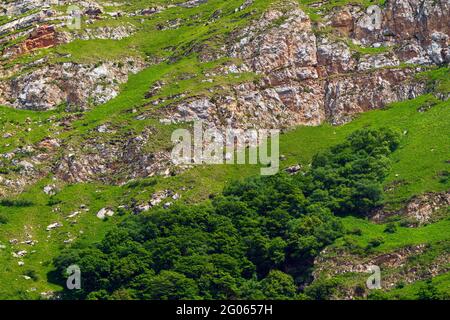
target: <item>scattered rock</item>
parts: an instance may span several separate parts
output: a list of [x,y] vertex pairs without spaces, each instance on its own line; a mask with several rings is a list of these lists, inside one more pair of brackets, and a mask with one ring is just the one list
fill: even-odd
[[90,7],[83,13],[86,15],[90,16],[94,18],[98,18],[103,12],[102,12],[101,8],[97,7]]
[[51,110],[64,103],[68,104],[68,108],[85,109],[92,105],[102,104],[110,100],[118,95],[120,84],[128,81],[128,73],[136,73],[144,67],[144,63],[140,59],[130,58],[119,65],[113,62],[106,62],[100,65],[95,65],[68,63],[45,65],[28,73],[13,78],[6,81],[0,81],[0,103],[21,109],[40,110]]
[[102,220],[106,218],[107,217],[112,217],[114,215],[114,211],[113,211],[110,209],[106,208],[102,208],[97,214],[97,218],[102,219]]
[[245,1],[240,7],[235,9],[235,12],[241,11],[247,8],[253,4],[254,0],[245,0]]
[[67,218],[73,218],[79,215],[81,213],[78,211],[76,211],[67,216]]
[[298,165],[294,165],[289,167],[285,169],[285,173],[286,172],[291,175],[294,175],[298,173],[302,168],[300,164],[296,164]]
[[164,209],[168,209],[171,205],[172,206],[173,203],[172,202],[168,202],[164,204],[163,207]]
[[164,9],[164,7],[158,6],[157,6],[149,8],[140,10],[141,11],[136,12],[137,15],[142,15],[146,16],[156,14],[162,12]]
[[51,299],[55,297],[55,293],[52,291],[49,291],[45,292],[41,292],[41,296],[46,299]]
[[150,204],[152,207],[157,205],[159,204],[165,199],[174,195],[172,190],[165,190],[164,191],[158,192],[152,195],[152,200],[151,198]]
[[104,124],[102,125],[97,128],[98,133],[99,132],[100,133],[104,133],[108,132],[108,125],[106,124]]
[[48,231],[55,230],[53,229],[59,228],[63,226],[61,223],[55,222],[55,223],[48,225],[46,229]]
[[17,258],[22,257],[24,257],[28,252],[26,250],[22,250],[17,252],[12,252],[13,257]]
[[190,0],[184,3],[179,4],[179,6],[187,8],[193,8],[198,6],[207,2],[209,0]]
[[177,193],[173,195],[172,198],[173,200],[177,200],[181,198],[181,195]]
[[48,185],[46,186],[45,186],[43,190],[45,194],[49,195],[51,196],[56,194],[56,186],[54,185]]

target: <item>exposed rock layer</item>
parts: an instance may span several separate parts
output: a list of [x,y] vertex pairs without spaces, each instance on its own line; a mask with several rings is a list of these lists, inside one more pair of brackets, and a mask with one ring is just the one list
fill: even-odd
[[[175,106],[171,119],[177,121],[200,119],[209,121],[219,125],[225,125],[229,122],[242,127],[255,126],[284,128],[299,124],[316,125],[328,119],[335,124],[347,122],[357,113],[383,107],[389,103],[413,98],[426,92],[426,85],[414,78],[414,74],[421,71],[420,67],[402,68],[400,63],[412,63],[420,65],[442,64],[450,61],[448,39],[450,31],[448,18],[449,12],[448,1],[420,1],[392,0],[383,10],[376,11],[379,18],[374,18],[373,8],[365,11],[355,6],[337,8],[327,19],[338,34],[345,34],[354,47],[371,47],[374,53],[361,54],[334,33],[317,35],[308,16],[294,5],[287,3],[285,9],[272,9],[266,12],[259,21],[237,33],[232,39],[238,39],[238,43],[231,43],[226,54],[243,60],[245,64],[239,69],[253,71],[262,78],[257,84],[250,83],[231,87],[229,96],[218,95],[211,99],[205,97],[195,98]],[[205,60],[217,58],[215,54],[209,56],[203,51],[201,55]]]
[[118,63],[106,62],[99,65],[87,65],[71,63],[65,63],[53,65],[46,65],[28,74],[23,75],[6,82],[0,83],[0,91],[3,93],[0,96],[0,104],[10,105],[19,109],[42,110],[47,110],[54,109],[62,104],[66,104],[77,109],[85,109],[92,105],[96,105],[104,103],[117,96],[119,89],[119,84],[127,82],[129,73],[136,73],[144,67],[144,63],[136,59],[130,58],[124,63]]

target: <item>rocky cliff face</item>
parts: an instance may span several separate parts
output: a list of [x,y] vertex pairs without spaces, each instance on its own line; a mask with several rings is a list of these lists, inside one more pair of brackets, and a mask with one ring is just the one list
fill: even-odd
[[[135,73],[143,69],[145,65],[141,58],[130,57],[118,62],[108,62],[91,64],[69,63],[53,63],[45,55],[42,59],[28,63],[19,63],[6,68],[2,65],[0,71],[0,94],[0,104],[7,105],[20,109],[41,110],[49,110],[54,109],[62,104],[66,104],[74,110],[84,110],[92,106],[104,103],[115,97],[118,93],[120,84],[126,82],[130,73]],[[119,40],[127,37],[134,32],[133,26],[128,24],[111,27],[106,26],[94,29],[73,30],[69,31],[60,29],[70,17],[70,12],[53,10],[52,5],[72,5],[72,1],[30,1],[24,0],[13,2],[3,5],[3,15],[11,17],[11,21],[0,26],[0,35],[5,34],[0,40],[0,44],[3,44],[2,59],[7,62],[16,60],[22,56],[39,50],[53,47],[76,40],[103,39]],[[102,12],[102,7],[94,1],[82,1],[76,3],[87,24],[92,23]],[[20,18],[14,19],[15,15]]]
[[123,177],[130,179],[150,177],[156,175],[167,176],[171,173],[169,168],[171,164],[170,153],[164,151],[153,153],[147,153],[143,152],[144,145],[151,137],[152,132],[149,128],[140,134],[129,138],[123,137],[123,143],[118,144],[102,143],[93,138],[85,144],[81,150],[69,149],[68,151],[58,163],[54,169],[55,175],[62,180],[67,181],[72,183],[90,181],[94,180],[106,183],[115,183],[119,184],[124,182]]
[[440,218],[439,214],[450,208],[450,192],[443,192],[441,193],[429,193],[418,196],[410,200],[406,206],[400,210],[396,211],[392,211],[381,209],[376,210],[370,214],[370,219],[377,223],[385,223],[391,216],[400,216],[407,219],[409,227],[415,227],[422,226]]
[[54,26],[43,25],[45,26],[39,27],[35,30],[29,35],[28,39],[18,45],[13,46],[8,48],[4,50],[3,55],[6,58],[28,53],[34,50],[43,49],[47,48],[52,47],[58,44],[58,41]]
[[[236,125],[247,126],[256,125],[278,127],[288,127],[299,124],[316,125],[328,120],[335,124],[347,123],[357,113],[384,107],[389,103],[413,98],[426,92],[425,85],[414,78],[414,74],[430,65],[450,62],[448,37],[450,32],[448,19],[443,18],[450,13],[448,1],[416,1],[395,0],[387,2],[384,8],[371,7],[366,10],[358,6],[347,6],[336,8],[326,15],[323,23],[312,23],[309,17],[295,4],[287,3],[284,9],[274,8],[268,11],[254,24],[235,34],[226,54],[243,60],[245,64],[241,69],[250,70],[261,76],[259,83],[244,84],[230,88],[230,97],[217,97],[213,100],[198,99],[177,106],[174,119],[179,120],[204,119],[224,125],[216,114],[223,113]],[[333,28],[325,33],[320,31],[329,27]]]
[[0,104],[10,105],[18,109],[41,110],[50,110],[64,104],[75,110],[86,109],[91,106],[102,104],[117,96],[120,84],[126,82],[130,73],[135,73],[143,68],[144,63],[138,59],[130,58],[123,63],[106,62],[101,64],[87,64],[65,63],[50,65],[45,65],[28,74],[24,74],[0,84],[0,90],[4,89],[0,98]]
[[[174,106],[170,119],[179,121],[201,118],[220,124],[225,115],[235,124],[242,126],[251,126],[257,123],[262,126],[287,127],[300,124],[316,125],[328,120],[335,124],[347,122],[357,113],[382,107],[388,103],[412,98],[425,92],[425,85],[415,80],[413,75],[425,66],[450,62],[449,42],[449,1],[413,0],[391,0],[385,6],[365,8],[355,5],[337,7],[328,12],[317,5],[324,18],[319,22],[313,22],[295,3],[287,2],[280,6],[274,6],[250,26],[234,33],[220,55],[242,59],[244,64],[239,71],[246,70],[257,73],[261,79],[257,82],[228,87],[229,95],[217,95],[212,99],[201,97]],[[112,80],[121,83],[127,80],[126,73],[141,70],[142,62],[133,67],[120,70],[107,64],[95,69],[90,66],[60,65],[45,66],[33,72],[0,83],[1,103],[24,109],[44,110],[51,109],[64,102],[83,108],[87,107],[88,97],[97,105],[113,98],[117,93],[117,87]],[[4,49],[3,54],[5,58],[32,50],[52,46],[77,39],[121,39],[133,33],[133,27],[127,25],[88,32],[56,35],[53,26],[40,27],[34,30],[23,43]],[[37,9],[35,2],[23,1],[3,9],[9,13]],[[101,8],[93,2],[81,3],[86,8],[85,14],[90,17],[95,12],[101,12]],[[215,59],[218,55],[208,52],[199,52],[204,59]],[[77,86],[70,85],[70,80],[62,82],[61,73],[67,78],[75,77]],[[98,84],[104,77],[106,82],[102,81],[102,89]],[[54,12],[47,10],[47,15],[52,16]],[[245,6],[253,5],[250,0]]]
[[[326,2],[316,3],[311,7],[321,19],[313,19],[294,1],[273,4],[261,15],[256,15],[246,26],[233,30],[219,46],[214,47],[201,43],[190,49],[204,62],[211,62],[223,57],[232,59],[226,66],[216,70],[214,75],[231,77],[246,73],[254,74],[253,80],[212,87],[207,94],[180,93],[171,103],[160,109],[156,100],[149,105],[163,124],[201,119],[223,127],[230,125],[243,128],[288,128],[298,125],[318,125],[326,121],[336,125],[348,122],[358,113],[383,107],[392,102],[410,99],[429,91],[430,87],[415,75],[428,67],[448,63],[450,59],[449,47],[450,23],[448,19],[450,7],[448,0],[388,0],[384,6],[368,8],[352,4],[329,7]],[[32,13],[0,25],[0,34],[11,33],[1,38],[4,43],[16,42],[3,48],[3,58],[6,62],[0,69],[0,103],[19,109],[52,110],[64,104],[69,111],[83,111],[106,102],[118,96],[120,84],[127,82],[129,74],[138,72],[151,63],[175,60],[179,57],[149,57],[148,62],[133,55],[122,61],[101,61],[97,63],[56,62],[45,56],[30,63],[11,63],[15,58],[37,53],[42,49],[77,40],[102,39],[118,40],[127,38],[140,30],[129,22],[70,31],[62,30],[59,23],[67,15],[49,6],[35,12],[44,3],[22,0],[4,5],[4,14],[12,16],[24,13]],[[110,141],[105,144],[87,140],[83,149],[68,145],[61,159],[53,165],[54,171],[61,179],[69,181],[105,181],[117,172],[125,173],[124,178],[144,177],[150,175],[168,173],[167,153],[141,154],[137,146],[135,154],[131,155]],[[152,7],[136,12],[105,12],[105,8],[94,1],[78,2],[87,25],[97,21],[137,16],[154,17],[171,6]],[[158,31],[179,28],[183,22],[168,20],[158,24]],[[160,81],[158,86],[149,83],[148,99],[166,87]],[[256,4],[248,0],[234,12],[251,9]],[[189,8],[203,5],[203,1],[190,1],[179,6]],[[135,133],[125,145],[140,137],[151,139],[145,132]],[[219,19],[222,13],[219,9],[210,17],[211,21]],[[143,163],[138,169],[132,165],[136,159]]]

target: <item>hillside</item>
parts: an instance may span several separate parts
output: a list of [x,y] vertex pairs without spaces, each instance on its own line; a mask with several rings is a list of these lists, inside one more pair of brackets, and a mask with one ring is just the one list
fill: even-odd
[[[446,299],[450,297],[449,267],[450,145],[450,79],[449,0],[323,1],[230,0],[80,1],[73,8],[71,1],[4,1],[0,6],[0,137],[0,295],[0,299],[53,299],[57,298],[122,299]],[[259,177],[261,166],[248,164],[176,165],[171,161],[172,132],[183,127],[192,130],[193,122],[200,120],[221,129],[280,129],[280,174],[266,180]],[[64,288],[64,270],[70,264],[80,264],[95,285],[74,295]],[[369,264],[381,267],[381,290],[369,290],[365,284]],[[188,258],[201,256],[207,279],[200,279]],[[321,230],[307,228],[309,218],[321,220]],[[396,146],[383,151],[365,150],[394,142]],[[242,191],[255,188],[253,195],[264,204],[255,203]],[[113,253],[114,258],[97,264],[93,258]],[[271,214],[278,214],[282,223],[271,222]],[[137,295],[138,288],[150,288],[146,295]]]

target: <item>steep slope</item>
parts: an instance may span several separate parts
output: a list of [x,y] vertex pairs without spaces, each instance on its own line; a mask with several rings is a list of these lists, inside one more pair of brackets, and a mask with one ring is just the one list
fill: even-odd
[[[60,250],[78,239],[88,245],[101,239],[108,230],[124,218],[116,216],[102,221],[95,216],[101,208],[110,208],[117,212],[141,212],[155,198],[176,197],[171,201],[196,202],[220,191],[230,180],[258,174],[257,166],[234,166],[179,168],[170,162],[171,134],[176,128],[189,127],[192,120],[205,120],[223,128],[229,125],[241,128],[279,128],[286,131],[281,140],[282,166],[307,165],[315,153],[341,141],[352,131],[367,126],[395,128],[403,134],[401,148],[394,153],[395,163],[385,183],[385,208],[380,208],[379,217],[398,217],[409,199],[427,192],[445,192],[449,190],[448,171],[449,92],[449,2],[444,0],[352,1],[271,1],[267,0],[151,1],[129,1],[123,4],[100,1],[80,1],[74,9],[69,1],[22,1],[8,1],[0,9],[0,40],[2,51],[0,75],[0,134],[3,138],[0,148],[0,214],[6,221],[0,225],[0,257],[5,285],[0,293],[4,298],[47,296],[59,287],[51,283],[52,260]],[[317,275],[332,262],[338,270],[349,261],[359,266],[390,252],[399,255],[412,246],[414,254],[427,254],[435,249],[420,249],[429,239],[418,236],[416,241],[397,241],[386,236],[386,248],[368,255],[352,252],[347,242],[357,241],[362,248],[369,240],[363,236],[352,235],[334,245],[317,260]],[[425,221],[431,225],[409,229],[406,224],[398,237],[407,239],[408,229],[421,234],[431,228],[438,244],[434,258],[421,263],[433,276],[446,272],[447,214]],[[376,238],[390,220],[378,219],[375,223],[349,219],[344,221],[350,228],[367,228],[367,233]],[[404,270],[388,263],[394,282],[413,282],[431,275],[398,277]],[[350,285],[356,281],[345,278],[344,289],[331,297],[355,297]],[[326,253],[344,250],[345,261],[333,261]],[[73,29],[66,21],[75,19],[80,11],[81,27]],[[22,276],[32,271],[39,275],[33,283]],[[430,212],[445,210],[445,203]],[[57,228],[47,231],[47,227],[56,223]]]

